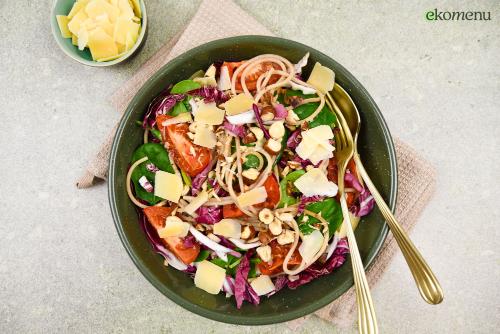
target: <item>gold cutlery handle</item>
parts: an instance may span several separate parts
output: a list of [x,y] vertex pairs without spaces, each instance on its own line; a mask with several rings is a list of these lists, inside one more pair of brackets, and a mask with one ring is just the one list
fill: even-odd
[[363,264],[360,256],[351,222],[350,223],[349,213],[344,192],[342,190],[340,201],[344,219],[342,224],[346,224],[346,228],[352,264],[357,303],[358,307],[358,320],[359,332],[362,334],[378,334],[378,327],[372,299],[368,283],[366,277]]
[[369,177],[357,153],[353,156],[358,170],[362,178],[365,182],[379,208],[387,222],[395,239],[397,242],[408,265],[423,299],[430,304],[440,304],[444,298],[442,289],[436,277],[413,243],[397,221],[387,205]]

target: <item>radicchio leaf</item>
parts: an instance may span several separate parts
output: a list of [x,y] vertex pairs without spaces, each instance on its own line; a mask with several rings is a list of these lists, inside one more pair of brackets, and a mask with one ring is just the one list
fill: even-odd
[[326,263],[322,264],[316,262],[312,265],[299,274],[299,278],[296,280],[288,282],[288,288],[293,289],[310,282],[316,278],[325,275],[329,274],[339,267],[345,262],[347,255],[349,251],[347,244],[347,240],[344,238],[339,241],[335,250],[332,256]]
[[297,147],[301,140],[301,131],[298,129],[291,134],[287,140],[287,147],[291,149],[295,149]]
[[196,244],[196,240],[193,235],[189,235],[184,238],[183,239],[183,245],[185,248],[189,248],[194,246]]
[[274,119],[277,120],[285,119],[288,115],[288,112],[286,108],[281,104],[275,104],[274,107],[275,111],[275,115]]
[[242,138],[244,138],[246,135],[246,131],[244,126],[243,125],[239,125],[233,124],[226,120],[225,120],[223,124],[224,129],[226,130],[235,136]]
[[195,219],[196,223],[207,224],[212,225],[222,220],[222,210],[221,206],[203,206],[196,210],[196,214],[198,215]]
[[359,181],[356,176],[351,173],[345,173],[345,180],[346,186],[353,188],[360,193],[354,204],[350,208],[350,210],[355,216],[360,217],[367,215],[373,210],[375,202],[373,197],[368,189],[363,187]]
[[259,128],[263,131],[264,135],[265,138],[268,139],[271,137],[267,129],[264,125],[261,117],[261,113],[257,105],[255,104],[252,105],[252,106]]
[[351,207],[351,211],[354,215],[358,217],[362,217],[367,215],[372,211],[374,207],[375,201],[372,195],[368,189],[364,189],[360,194],[358,198],[356,203]]
[[321,161],[319,162],[315,165],[308,159],[303,159],[299,156],[298,155],[294,157],[293,161],[300,162],[303,169],[304,167],[304,170],[307,166],[311,165],[316,168],[321,164]]
[[346,187],[351,187],[358,191],[359,192],[363,192],[364,188],[358,180],[353,174],[348,172],[349,173],[345,173],[345,177],[344,178]]
[[246,300],[256,305],[260,304],[260,299],[256,292],[250,285],[247,280],[248,274],[250,270],[250,262],[249,260],[253,252],[249,251],[245,255],[241,260],[237,268],[235,277],[234,288],[234,292],[237,305],[237,308],[240,309],[244,301]]
[[226,102],[229,98],[226,94],[215,87],[205,86],[188,92],[190,95],[202,97],[206,103],[213,102],[217,103],[215,104],[220,104]]
[[154,127],[156,123],[156,118],[158,115],[167,114],[174,106],[178,102],[183,100],[187,96],[184,94],[174,94],[170,95],[168,90],[159,95],[152,101],[148,107],[147,111],[143,120],[143,128],[145,129]]
[[298,208],[298,214],[302,214],[307,204],[313,202],[318,202],[323,200],[324,198],[323,196],[315,195],[316,196],[311,196],[309,197],[303,196],[300,198],[300,202]]
[[283,288],[286,287],[289,281],[288,277],[284,275],[280,275],[282,276],[278,276],[274,282],[275,290],[275,292],[277,292]]

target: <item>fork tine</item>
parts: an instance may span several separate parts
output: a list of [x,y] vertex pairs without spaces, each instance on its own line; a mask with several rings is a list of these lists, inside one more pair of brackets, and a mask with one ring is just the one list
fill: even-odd
[[341,131],[334,131],[335,144],[337,152],[342,150],[343,146],[343,143],[339,133]]

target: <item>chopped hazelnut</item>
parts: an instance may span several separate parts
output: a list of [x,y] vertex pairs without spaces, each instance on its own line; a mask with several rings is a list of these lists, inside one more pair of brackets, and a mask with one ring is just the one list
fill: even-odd
[[252,132],[247,132],[247,133],[243,139],[242,140],[244,144],[247,144],[252,143],[257,141],[256,135]]
[[290,230],[284,230],[277,238],[277,240],[278,244],[283,245],[289,244],[293,242],[294,240],[294,232]]
[[269,225],[269,229],[273,235],[277,236],[281,234],[283,229],[282,228],[282,222],[277,219],[273,220]]
[[272,138],[270,138],[266,143],[264,146],[264,148],[269,154],[274,155],[278,153],[281,149],[281,143],[278,141]]
[[254,168],[250,168],[250,169],[245,170],[241,173],[246,182],[247,181],[251,182],[257,179],[260,174],[258,170]]
[[271,223],[274,219],[274,215],[272,211],[270,209],[266,208],[265,208],[261,210],[258,215],[260,221],[267,225]]
[[269,133],[271,137],[275,139],[279,139],[283,137],[285,133],[285,128],[282,121],[279,121],[272,124],[269,129]]

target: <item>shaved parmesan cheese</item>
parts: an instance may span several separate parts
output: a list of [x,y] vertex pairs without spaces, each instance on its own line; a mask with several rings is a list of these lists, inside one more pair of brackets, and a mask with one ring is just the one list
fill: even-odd
[[211,65],[210,66],[205,73],[205,77],[211,77],[215,78],[216,70],[215,66],[213,64]]
[[331,91],[333,88],[335,80],[335,76],[334,72],[330,69],[322,65],[317,61],[307,81],[307,83],[311,85],[320,91],[320,92],[325,93]]
[[209,149],[214,148],[217,142],[217,140],[215,134],[211,125],[198,124],[196,128],[196,131],[194,135],[194,141],[193,139],[194,144],[204,147],[211,148]]
[[265,188],[262,186],[253,189],[247,192],[240,194],[237,198],[238,204],[242,207],[244,207],[261,203],[266,201],[267,197],[267,193]]
[[170,118],[162,122],[162,126],[166,126],[174,124],[184,123],[188,122],[192,122],[192,118],[190,113],[186,112],[184,112],[172,118]]
[[142,14],[140,4],[139,5],[139,0],[131,0],[131,1],[133,8],[134,14],[135,14],[137,18],[142,18]]
[[158,230],[158,234],[161,238],[174,237],[186,237],[189,231],[190,224],[183,221],[179,218],[175,216],[169,216],[166,220],[165,227]]
[[260,276],[254,279],[250,284],[251,286],[254,290],[259,296],[268,294],[269,293],[275,290],[275,287],[271,279],[268,275],[260,275]]
[[138,36],[140,25],[134,22],[129,19],[123,18],[118,18],[114,27],[113,37],[115,42],[122,44],[126,44],[127,38],[127,34],[130,34],[130,37],[135,38]]
[[195,121],[199,123],[210,125],[219,125],[223,123],[224,118],[225,114],[224,110],[220,109],[216,106],[215,102],[207,103],[200,101],[198,108],[195,115]]
[[64,39],[65,38],[71,38],[72,36],[71,32],[68,28],[69,19],[67,16],[61,15],[56,15],[56,19],[62,35]]
[[110,57],[118,54],[118,49],[111,36],[110,36],[100,27],[98,27],[89,34],[88,39],[88,46],[91,52],[93,59],[97,59]]
[[332,197],[336,195],[338,191],[338,188],[336,184],[328,180],[326,175],[318,168],[312,168],[297,179],[294,183],[298,190],[306,196],[310,197],[315,195]]
[[316,164],[323,160],[333,157],[334,148],[329,142],[333,137],[333,133],[331,127],[325,125],[321,125],[316,127],[302,132],[302,139],[296,149],[296,153],[303,159],[308,159],[314,164]]
[[131,20],[135,15],[129,0],[118,0],[117,3],[117,7],[119,8],[120,12],[119,16],[128,20]]
[[171,202],[178,203],[182,193],[183,188],[183,184],[180,175],[168,173],[160,170],[155,173],[155,184],[154,195],[161,198],[171,201]]
[[234,238],[239,239],[241,236],[241,225],[238,219],[222,219],[221,221],[213,225],[213,233],[217,235],[223,236],[229,238]]
[[222,66],[220,71],[220,75],[218,84],[217,85],[218,89],[223,91],[231,89],[231,80],[229,74],[229,72],[227,66]]
[[184,207],[183,211],[188,214],[191,215],[206,202],[207,202],[209,197],[207,192],[208,191],[204,190],[198,194],[198,196],[193,199],[188,205]]
[[219,293],[222,288],[226,275],[225,269],[222,268],[206,260],[204,260],[198,264],[194,280],[195,286],[211,294],[215,295]]
[[330,126],[326,125],[320,125],[316,127],[315,127],[303,132],[302,135],[305,136],[309,136],[314,139],[318,141],[323,141],[331,139],[334,137],[333,132]]
[[71,20],[76,14],[82,10],[84,10],[85,6],[88,4],[89,0],[78,0],[80,1],[75,2],[73,6],[68,15],[68,19],[70,19]]
[[308,157],[309,160],[315,165],[324,160],[325,160],[329,159],[333,157],[333,152],[334,148],[328,149],[324,147],[321,145],[317,145]]
[[77,38],[78,49],[81,50],[85,50],[83,49],[87,46],[89,37],[88,31],[84,28],[82,27],[79,31]]
[[252,98],[243,93],[242,93],[233,97],[224,104],[224,106],[227,115],[234,115],[242,113],[251,109],[254,102]]
[[299,252],[303,260],[306,264],[310,264],[311,261],[321,248],[324,238],[323,234],[319,230],[315,230],[311,233],[303,236],[301,245],[299,247]]
[[113,60],[122,56],[136,44],[138,38],[141,25],[141,13],[138,1],[126,0],[79,0],[74,3],[68,16],[58,15],[56,17],[63,38],[72,38],[72,44],[83,50],[87,46],[90,50],[93,60],[100,62]]
[[77,13],[76,14],[69,22],[67,26],[71,33],[77,35],[80,29],[80,25],[89,17],[82,11],[81,11]]
[[226,119],[232,124],[238,125],[243,124],[256,123],[256,121],[255,114],[253,110],[250,110],[239,114],[230,116],[226,116]]
[[120,12],[119,8],[115,7],[104,0],[92,0],[86,5],[85,10],[86,13],[89,17],[94,18],[103,14],[107,14],[111,22],[116,22]]

